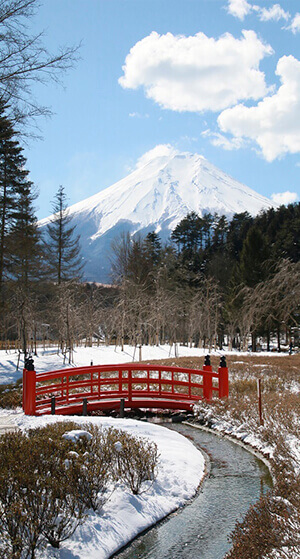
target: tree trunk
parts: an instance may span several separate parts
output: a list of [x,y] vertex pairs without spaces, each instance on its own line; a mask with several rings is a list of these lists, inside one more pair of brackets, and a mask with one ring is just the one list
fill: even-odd
[[281,350],[280,334],[280,327],[278,324],[277,331],[277,347],[279,353]]
[[268,328],[267,333],[267,350],[269,353],[270,349],[270,332]]

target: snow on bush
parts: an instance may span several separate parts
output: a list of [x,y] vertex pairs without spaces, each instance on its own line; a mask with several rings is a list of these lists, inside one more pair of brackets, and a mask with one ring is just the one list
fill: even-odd
[[[47,542],[54,548],[59,548],[61,542],[69,538],[84,520],[89,509],[99,512],[110,496],[117,482],[125,483],[136,495],[140,490],[142,483],[155,477],[158,457],[156,445],[115,429],[102,430],[98,425],[89,425],[82,429],[74,429],[74,422],[60,422],[31,430],[27,433],[6,433],[0,440],[0,553],[7,558],[35,557],[35,550],[44,547]],[[117,450],[119,440],[122,440],[121,449]]]

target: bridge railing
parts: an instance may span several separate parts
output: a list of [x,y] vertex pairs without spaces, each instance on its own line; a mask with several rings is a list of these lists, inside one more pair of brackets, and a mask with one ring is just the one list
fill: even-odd
[[[120,399],[125,400],[126,407],[163,407],[167,409],[190,409],[195,402],[203,399],[210,401],[215,393],[219,398],[228,397],[228,370],[223,357],[217,372],[213,372],[207,356],[206,363],[201,370],[141,363],[92,366],[65,369],[43,373],[37,373],[34,369],[33,360],[29,359],[23,372],[23,408],[26,415],[38,415],[50,413],[64,414],[69,413],[80,413],[84,401],[90,410],[103,409],[113,409],[120,406]],[[53,402],[55,407],[53,412]]]

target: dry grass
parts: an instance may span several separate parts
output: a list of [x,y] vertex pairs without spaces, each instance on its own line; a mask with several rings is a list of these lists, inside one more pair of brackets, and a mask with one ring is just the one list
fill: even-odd
[[0,385],[0,408],[9,409],[14,409],[22,405],[22,379],[20,379],[15,383],[4,385],[6,384]]
[[[274,489],[270,494],[262,498],[248,512],[243,522],[238,523],[232,535],[232,548],[227,559],[284,558],[294,559],[300,557],[300,466],[293,445],[300,451],[299,433],[300,421],[300,355],[275,355],[270,357],[263,354],[227,356],[230,383],[229,388],[229,398],[222,401],[218,399],[209,404],[201,403],[199,409],[201,421],[213,427],[214,423],[229,425],[234,429],[242,428],[242,430],[255,436],[262,446],[268,446],[272,455],[271,462],[276,481]],[[203,362],[198,359],[189,357],[159,361],[156,363],[193,368],[202,368]],[[260,426],[258,405],[257,378],[261,378],[263,415],[264,424]],[[213,370],[217,370],[219,358],[211,357]]]
[[[261,378],[263,411],[265,423],[265,429],[259,429],[264,439],[269,439],[270,431],[276,430],[278,436],[278,429],[295,435],[299,434],[300,408],[300,395],[295,390],[300,388],[300,354],[292,355],[275,355],[271,357],[260,354],[255,355],[230,355],[226,357],[230,383],[229,389],[230,393],[229,399],[225,401],[215,400],[210,406],[216,415],[220,415],[227,419],[234,419],[238,423],[250,422],[253,429],[260,428],[259,421],[257,387],[257,379]],[[194,356],[153,361],[151,363],[201,369],[204,361]],[[211,356],[212,370],[217,371],[220,359],[216,356]]]

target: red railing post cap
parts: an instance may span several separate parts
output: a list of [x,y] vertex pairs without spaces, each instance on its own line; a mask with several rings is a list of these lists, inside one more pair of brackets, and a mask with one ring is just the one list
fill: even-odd
[[34,371],[34,361],[32,357],[30,356],[27,358],[25,358],[25,369],[28,371]]
[[221,356],[220,361],[220,367],[224,368],[227,367],[226,361],[226,357],[225,356]]

